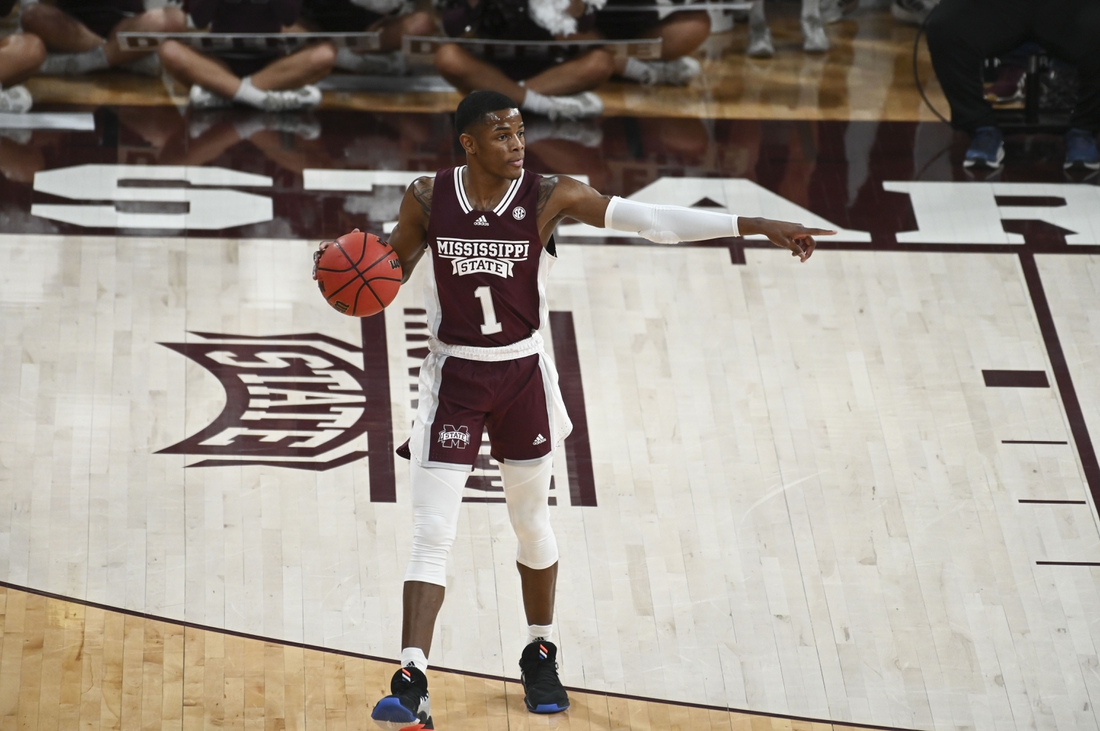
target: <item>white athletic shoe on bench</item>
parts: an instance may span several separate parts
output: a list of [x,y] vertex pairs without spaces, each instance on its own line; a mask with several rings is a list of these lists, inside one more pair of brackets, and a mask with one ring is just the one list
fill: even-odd
[[645,62],[654,72],[652,80],[647,83],[658,85],[685,86],[701,73],[701,63],[690,55],[669,61],[657,61]]
[[191,86],[189,94],[189,103],[192,108],[197,109],[214,109],[227,108],[233,105],[233,100],[214,93],[203,87],[196,84]]
[[314,109],[321,103],[322,94],[318,87],[310,84],[297,89],[274,91],[266,91],[266,98],[263,107],[264,111],[271,112],[296,111]]
[[6,89],[0,88],[0,113],[9,113],[20,114],[28,112],[33,107],[33,99],[29,91],[23,85],[16,85]]
[[552,120],[574,120],[585,119],[599,116],[604,110],[603,102],[598,95],[592,92],[583,92],[575,95],[549,96],[553,106],[546,115]]

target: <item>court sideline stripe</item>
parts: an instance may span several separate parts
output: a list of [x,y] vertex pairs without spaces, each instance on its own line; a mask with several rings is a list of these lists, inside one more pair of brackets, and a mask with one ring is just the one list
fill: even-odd
[[1047,504],[1070,505],[1085,505],[1088,503],[1083,500],[1062,500],[1054,499],[1050,500],[1042,499],[1021,499],[1017,502],[1027,504]]
[[1042,566],[1077,566],[1100,567],[1100,562],[1082,562],[1060,561],[1037,561],[1036,564]]
[[[266,637],[177,619],[169,618],[62,595],[0,580],[0,587],[61,601],[147,620],[213,633],[346,657],[396,665],[400,664],[398,660],[293,641]],[[912,728],[893,726],[885,726],[801,716],[647,697],[621,693],[566,686],[567,690],[596,696],[712,711],[750,715],[881,731],[920,731]],[[429,669],[442,673],[515,684],[520,684],[521,680],[497,675],[433,666]]]
[[1100,464],[1088,432],[1082,409],[1075,390],[1035,259],[1033,253],[1019,252],[1019,259],[1057,385],[1070,426],[1070,430],[1078,452],[1093,501],[1094,508],[1100,513]]

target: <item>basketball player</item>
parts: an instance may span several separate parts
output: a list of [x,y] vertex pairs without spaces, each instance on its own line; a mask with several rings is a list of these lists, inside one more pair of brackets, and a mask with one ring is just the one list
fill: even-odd
[[414,529],[412,553],[404,583],[401,667],[391,679],[391,693],[374,708],[372,716],[383,729],[433,728],[425,674],[436,618],[444,598],[448,555],[456,535],[462,491],[477,454],[483,427],[488,429],[492,456],[500,465],[509,515],[519,543],[517,561],[527,622],[528,643],[519,659],[527,709],[538,714],[565,711],[570,702],[559,679],[552,635],[558,550],[549,519],[548,501],[554,448],[572,429],[558,390],[556,373],[537,330],[547,322],[546,276],[556,255],[553,234],[558,223],[568,217],[591,225],[629,231],[661,244],[761,233],[805,262],[815,250],[814,235],[834,233],[761,218],[744,218],[698,209],[652,205],[604,195],[567,176],[544,177],[524,170],[524,122],[513,100],[495,91],[478,91],[466,96],[457,109],[455,122],[467,164],[415,180],[406,192],[390,242],[401,259],[406,277],[426,254],[431,292],[428,298],[429,354],[421,369],[418,412],[409,442]]

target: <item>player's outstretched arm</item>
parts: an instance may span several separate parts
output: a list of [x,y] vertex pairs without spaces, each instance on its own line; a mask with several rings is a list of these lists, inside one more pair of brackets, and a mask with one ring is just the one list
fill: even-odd
[[430,177],[422,177],[415,180],[408,188],[403,198],[399,213],[398,223],[391,233],[389,242],[401,261],[403,273],[403,281],[407,281],[417,263],[424,253],[434,185],[434,179]]
[[760,218],[742,217],[687,207],[647,204],[618,197],[608,198],[592,188],[566,176],[557,176],[555,186],[548,198],[545,212],[540,210],[540,223],[545,219],[554,225],[563,218],[570,217],[593,226],[633,232],[651,241],[668,244],[735,236],[764,235],[775,245],[789,250],[803,262],[811,256],[816,246],[815,236],[832,235],[834,231],[805,227],[799,224]]

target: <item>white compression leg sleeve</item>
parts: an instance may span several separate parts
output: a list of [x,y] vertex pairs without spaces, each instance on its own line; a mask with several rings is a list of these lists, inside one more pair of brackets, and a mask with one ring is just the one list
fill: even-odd
[[414,520],[414,532],[410,560],[404,581],[419,581],[446,587],[447,562],[457,531],[462,492],[468,476],[468,470],[457,470],[421,466],[414,458],[411,462],[411,479]]
[[738,226],[738,216],[692,208],[642,203],[615,196],[611,199],[605,213],[605,228],[634,232],[651,241],[664,244],[671,244],[683,241],[694,241],[741,235]]
[[536,571],[548,568],[558,561],[558,549],[555,536],[551,527],[548,500],[553,467],[552,456],[535,463],[518,465],[514,464],[500,464],[509,516],[518,540],[517,562]]

